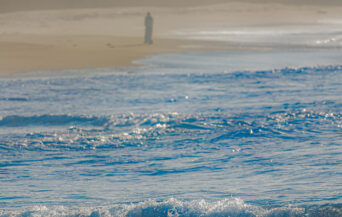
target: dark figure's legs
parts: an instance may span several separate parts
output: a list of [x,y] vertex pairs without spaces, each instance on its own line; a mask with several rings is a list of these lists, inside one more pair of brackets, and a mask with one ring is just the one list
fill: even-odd
[[145,35],[145,39],[144,43],[147,44],[152,44],[153,43],[152,38],[152,28],[146,28]]

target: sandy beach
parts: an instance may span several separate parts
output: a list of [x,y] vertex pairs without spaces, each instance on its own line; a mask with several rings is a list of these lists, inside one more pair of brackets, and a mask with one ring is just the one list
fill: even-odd
[[[121,4],[117,7],[106,8],[42,10],[22,11],[8,11],[0,14],[0,22],[1,26],[0,33],[0,74],[9,74],[40,70],[50,70],[126,66],[132,65],[134,60],[150,55],[160,53],[170,53],[190,51],[229,50],[263,49],[263,48],[223,41],[213,41],[190,38],[178,33],[191,30],[210,29],[233,29],[261,26],[313,25],[320,22],[341,20],[340,7],[305,6],[277,4],[229,3],[223,3],[214,0],[212,4],[188,4],[183,7],[166,6],[162,7],[137,6],[125,7]],[[144,27],[143,22],[146,11],[150,11],[155,19],[154,32],[154,44],[150,46],[143,44]]]
[[[161,39],[156,39],[153,45],[145,45],[141,42],[141,38],[135,37],[102,36],[86,35],[27,35],[21,34],[19,35],[9,35],[0,38],[0,45],[2,49],[0,56],[0,70],[1,74],[6,74],[39,70],[47,70],[70,69],[107,67],[124,66],[131,66],[134,60],[149,55],[159,53],[179,52],[193,50],[201,50],[200,48],[196,48],[196,44],[203,46],[203,43],[190,42],[194,45],[194,48],[181,48],[187,42],[183,40]],[[209,42],[211,48],[215,47]]]

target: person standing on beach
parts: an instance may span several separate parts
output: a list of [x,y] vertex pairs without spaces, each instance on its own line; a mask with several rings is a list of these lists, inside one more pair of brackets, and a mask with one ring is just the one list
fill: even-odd
[[145,18],[145,38],[144,43],[147,44],[151,44],[153,43],[152,39],[153,23],[153,19],[150,13],[151,12],[148,12]]

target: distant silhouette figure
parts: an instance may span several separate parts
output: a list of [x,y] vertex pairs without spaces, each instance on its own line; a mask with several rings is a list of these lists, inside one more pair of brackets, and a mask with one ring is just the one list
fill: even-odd
[[152,39],[153,25],[153,19],[150,13],[151,12],[148,12],[145,18],[145,38],[144,43],[147,44],[151,44],[153,43]]

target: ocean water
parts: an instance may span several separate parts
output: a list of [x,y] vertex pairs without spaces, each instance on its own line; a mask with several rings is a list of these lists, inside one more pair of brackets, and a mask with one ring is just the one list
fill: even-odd
[[56,72],[35,72],[0,78],[0,216],[338,216],[342,216],[342,70],[341,62],[342,50],[321,49],[304,51],[226,52],[192,53],[155,55],[140,61],[144,66],[132,68],[88,70],[68,70]]

